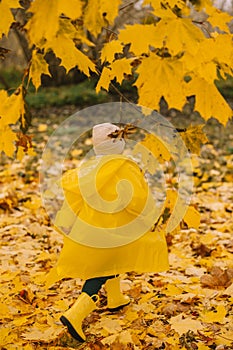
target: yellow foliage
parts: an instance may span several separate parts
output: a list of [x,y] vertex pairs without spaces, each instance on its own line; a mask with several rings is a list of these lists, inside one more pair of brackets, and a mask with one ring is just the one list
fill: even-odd
[[1,38],[3,34],[7,35],[11,24],[13,22],[14,18],[11,12],[9,4],[7,0],[2,0],[0,3],[0,13],[5,15],[3,16],[1,16],[0,27],[0,38]]
[[186,101],[185,90],[185,84],[183,79],[185,73],[182,61],[171,58],[162,58],[152,53],[150,56],[143,59],[141,64],[137,70],[139,76],[135,84],[137,86],[139,94],[139,104],[152,109],[159,109],[159,103],[162,96],[165,98],[170,107],[181,109]]
[[114,61],[111,65],[107,66],[109,67],[104,67],[100,78],[96,87],[96,91],[97,93],[103,88],[107,90],[108,90],[110,82],[112,81],[115,77],[117,82],[122,83],[125,74],[131,74],[132,68],[131,64],[132,60],[125,58]]
[[144,4],[150,4],[153,8],[153,14],[158,17],[163,18],[163,17],[170,18],[174,18],[176,17],[175,13],[172,12],[172,7],[174,6],[168,6],[168,4],[170,5],[174,5],[172,4],[171,4],[171,0],[166,2],[166,4],[164,3],[159,2],[156,0],[144,0]]
[[112,75],[112,80],[115,76],[117,82],[120,84],[122,83],[125,74],[129,74],[130,75],[132,70],[131,61],[131,60],[126,58],[122,58],[113,62],[111,65]]
[[[73,40],[64,35],[61,34],[61,35],[46,43],[45,46],[47,50],[52,49],[56,56],[60,58],[61,60],[61,65],[63,65],[67,71],[68,73],[68,71],[76,66],[88,76],[90,75],[90,71],[89,70],[95,71],[95,66],[93,62],[83,53],[78,49],[76,48],[74,43]],[[67,52],[69,52],[69,55],[67,55]]]
[[90,40],[89,41],[85,35],[84,30],[80,27],[74,26],[70,20],[66,18],[59,18],[59,29],[57,33],[57,37],[62,36],[64,36],[72,40],[75,39],[76,39],[84,44],[85,44],[91,47],[91,46],[95,46],[94,45]]
[[203,327],[200,321],[192,319],[193,318],[183,318],[181,313],[177,316],[175,316],[170,319],[171,328],[175,330],[180,336],[185,333],[186,333],[190,330],[194,331],[192,332],[197,332],[197,331],[202,329]]
[[167,20],[166,18],[161,20],[156,26],[157,30],[157,33],[163,33],[161,43],[161,48],[164,40],[166,48],[168,47],[170,53],[175,54],[181,51],[186,50],[190,52],[195,54],[197,51],[199,43],[204,39],[204,35],[200,29],[193,25],[192,20],[188,18],[183,18],[175,17],[177,18]]
[[197,229],[198,229],[200,224],[200,214],[193,206],[189,206],[184,216],[183,220],[187,225],[190,229],[191,227]]
[[32,57],[31,64],[29,74],[29,81],[32,80],[32,82],[36,89],[37,90],[41,84],[41,75],[44,74],[51,75],[48,69],[48,65],[44,58],[44,55],[40,53],[35,50],[34,49],[32,53]]
[[[158,137],[152,134],[147,134],[144,139],[140,142],[140,146],[141,145],[157,159],[158,161],[162,162],[170,160],[171,156],[171,153],[169,152],[169,148],[165,141],[163,141]],[[144,163],[146,163],[146,159],[144,159]]]
[[91,33],[95,36],[97,36],[101,31],[103,27],[113,24],[114,21],[118,13],[118,8],[121,2],[121,0],[108,1],[109,0],[89,0],[87,5],[84,11],[84,27]]
[[162,38],[161,34],[157,31],[157,28],[153,25],[133,24],[135,25],[127,25],[126,24],[125,29],[120,30],[118,37],[119,41],[124,43],[125,44],[131,44],[130,47],[130,51],[134,53],[137,56],[142,54],[143,53],[148,53],[149,51],[149,46],[156,46],[154,47],[160,46],[161,41],[162,43]]
[[21,116],[23,119],[25,112],[24,103],[23,92],[23,88],[24,87],[20,86],[19,87],[12,95],[8,96],[6,92],[7,91],[1,90],[0,93],[0,98],[1,102],[0,107],[0,117],[1,115],[0,123],[0,127],[11,124],[15,124],[19,119]]
[[[199,44],[198,51],[194,54],[190,52],[187,52],[182,56],[181,61],[184,62],[185,68],[187,72],[194,72],[196,76],[204,77],[205,80],[212,85],[214,84],[214,80],[218,79],[217,69],[221,68],[221,72],[224,78],[224,72],[231,74],[230,70],[232,59],[232,39],[230,35],[222,35],[220,34],[215,37],[204,40]],[[225,47],[224,51],[221,47]]]
[[105,43],[101,51],[101,56],[100,56],[102,63],[106,61],[107,62],[111,62],[114,60],[116,52],[117,53],[118,53],[122,52],[123,48],[123,47],[120,41],[118,40],[112,40],[111,42]]
[[204,78],[193,77],[191,81],[187,84],[187,94],[196,96],[195,109],[199,111],[202,117],[206,120],[212,117],[214,117],[219,120],[222,124],[226,125],[227,121],[232,115],[232,111],[230,107],[215,86],[215,85],[206,82]]
[[202,318],[203,322],[210,323],[216,322],[223,323],[224,321],[224,319],[227,313],[225,306],[220,304],[219,306],[218,304],[215,311],[208,311],[204,313],[203,314]]
[[16,158],[18,160],[21,162],[25,155],[24,148],[22,146],[18,146]]
[[96,92],[99,93],[101,89],[102,88],[106,90],[108,90],[111,79],[111,70],[108,68],[104,67],[99,80],[96,87]]
[[0,143],[0,150],[4,152],[7,156],[12,157],[14,153],[15,149],[15,145],[14,144],[17,139],[16,133],[15,133],[11,130],[9,126],[5,125],[2,128],[0,125],[0,136],[1,134]]
[[59,13],[61,13],[67,16],[71,19],[74,20],[80,18],[82,15],[82,2],[79,0],[68,0],[70,1],[64,0],[58,0],[58,7]]
[[40,46],[43,39],[52,40],[55,36],[58,30],[59,26],[59,15],[58,0],[50,0],[49,2],[46,0],[36,0],[32,2],[28,11],[33,13],[33,15],[25,27],[28,31],[28,35],[31,46],[34,44]]
[[228,33],[230,33],[229,26],[228,27],[227,23],[230,23],[232,19],[232,15],[231,17],[228,13],[225,13],[217,9],[216,9],[214,13],[207,19],[214,28],[219,28],[219,29],[224,31]]
[[118,14],[120,4],[122,3],[122,0],[115,0],[111,2],[108,0],[95,0],[99,6],[99,13],[104,17],[108,24],[108,25],[112,25],[114,22]]
[[180,135],[185,143],[186,146],[189,151],[190,152],[198,155],[200,154],[201,146],[201,145],[206,143],[207,141],[208,143],[208,139],[203,131],[204,124],[199,125],[194,126],[190,125],[185,132],[180,132]]

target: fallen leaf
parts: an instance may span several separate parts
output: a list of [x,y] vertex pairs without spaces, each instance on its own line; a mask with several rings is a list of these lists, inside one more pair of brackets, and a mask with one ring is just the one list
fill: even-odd
[[223,305],[217,305],[215,309],[216,310],[205,312],[207,313],[203,313],[202,318],[203,322],[210,323],[216,322],[221,323],[223,323],[227,312],[225,306]]
[[180,336],[183,334],[187,333],[189,331],[197,332],[199,330],[203,329],[203,326],[201,322],[197,320],[195,320],[185,316],[184,314],[180,314],[180,315],[172,317],[169,322],[171,326],[171,328],[175,330]]

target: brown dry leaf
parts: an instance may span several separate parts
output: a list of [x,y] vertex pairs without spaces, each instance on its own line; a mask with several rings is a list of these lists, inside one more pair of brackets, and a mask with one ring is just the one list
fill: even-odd
[[197,243],[192,242],[191,245],[192,250],[194,251],[196,255],[198,255],[202,257],[210,256],[213,249],[209,248],[209,247],[202,243]]
[[93,343],[91,343],[89,345],[90,349],[93,350],[105,350],[110,348],[107,347],[103,344],[101,343],[103,342],[97,341]]
[[232,269],[228,269],[224,270],[219,267],[214,267],[210,270],[210,274],[204,274],[200,279],[202,286],[205,287],[213,288],[214,289],[220,287],[227,287],[231,284],[233,276]]

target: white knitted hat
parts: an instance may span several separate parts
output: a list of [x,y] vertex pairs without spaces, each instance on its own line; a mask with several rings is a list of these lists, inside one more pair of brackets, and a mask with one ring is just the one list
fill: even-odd
[[119,127],[113,124],[109,123],[101,123],[103,124],[98,124],[93,127],[92,134],[93,144],[96,155],[118,154],[123,152],[125,144],[125,143],[124,139],[115,138],[115,139],[109,137],[108,135],[113,132],[119,130]]

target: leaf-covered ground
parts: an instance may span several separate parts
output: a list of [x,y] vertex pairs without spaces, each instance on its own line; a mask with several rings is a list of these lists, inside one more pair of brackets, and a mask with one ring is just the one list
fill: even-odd
[[48,135],[55,128],[52,116],[50,126],[39,119],[39,123],[36,148],[38,156],[13,162],[3,159],[0,169],[0,224],[1,242],[0,337],[0,348],[4,350],[17,349],[21,350],[46,349],[52,350],[71,349],[103,350],[108,349],[116,350],[143,349],[152,350],[159,349],[216,350],[233,349],[233,214],[233,171],[232,136],[233,126],[230,122],[226,130],[211,122],[207,129],[211,142],[202,147],[201,158],[195,157],[195,192],[192,199],[201,214],[201,223],[198,230],[184,228],[168,238],[170,270],[161,274],[146,274],[140,275],[132,272],[122,277],[122,290],[131,297],[132,303],[117,313],[110,313],[106,308],[106,296],[103,288],[100,293],[100,301],[96,310],[88,316],[83,323],[88,342],[81,344],[72,339],[58,319],[79,295],[82,284],[81,280],[64,280],[55,284],[49,289],[45,288],[46,275],[55,263],[62,245],[62,237],[50,227],[47,215],[41,205],[38,174],[39,160]]

